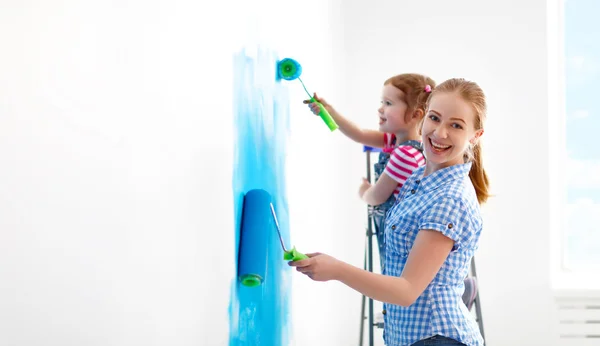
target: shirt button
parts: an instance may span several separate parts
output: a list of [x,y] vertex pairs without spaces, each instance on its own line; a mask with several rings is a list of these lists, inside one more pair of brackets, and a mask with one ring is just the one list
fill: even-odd
[[451,223],[450,223],[446,226],[450,229],[453,228],[453,224]]
[[415,194],[416,191],[413,189],[411,190],[411,194]]
[[416,180],[416,182],[414,183],[419,184],[420,182],[420,180]]
[[394,230],[396,229],[396,225],[392,225],[391,229]]
[[384,309],[382,311],[383,316],[384,315],[388,312]]

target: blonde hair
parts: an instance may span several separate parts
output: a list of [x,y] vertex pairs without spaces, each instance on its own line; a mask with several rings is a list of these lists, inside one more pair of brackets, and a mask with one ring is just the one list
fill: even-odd
[[[445,81],[439,85],[433,90],[432,94],[441,93],[456,93],[466,102],[470,104],[475,113],[475,130],[483,129],[487,114],[487,107],[485,94],[477,83],[461,78],[454,78]],[[471,181],[474,186],[479,204],[485,203],[490,196],[489,191],[489,179],[483,165],[481,145],[478,140],[474,145],[469,144],[469,149],[464,153],[465,162],[473,162],[469,174]]]

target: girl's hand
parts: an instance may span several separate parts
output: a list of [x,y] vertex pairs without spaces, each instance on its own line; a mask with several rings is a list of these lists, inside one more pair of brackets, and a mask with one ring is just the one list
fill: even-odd
[[[320,108],[316,102],[311,102],[311,100],[304,100],[303,102],[304,104],[308,104],[309,108],[313,114],[318,115],[320,114]],[[316,93],[315,92],[313,98],[317,101],[322,104],[329,113],[331,113],[332,109],[332,108],[325,100],[325,99],[318,97]]]
[[306,275],[314,281],[324,281],[335,280],[338,276],[342,262],[328,255],[319,253],[306,254],[310,258],[302,260],[288,263],[290,266],[295,267],[297,271]]
[[362,178],[362,183],[359,188],[359,195],[362,199],[365,193],[371,186],[371,185],[367,179],[366,178]]

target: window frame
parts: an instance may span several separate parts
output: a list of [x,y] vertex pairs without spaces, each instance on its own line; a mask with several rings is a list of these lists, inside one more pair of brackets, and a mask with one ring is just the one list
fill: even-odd
[[551,257],[550,265],[551,277],[551,285],[554,290],[561,291],[586,290],[600,290],[600,270],[585,270],[577,271],[568,269],[566,262],[567,223],[562,211],[567,200],[566,177],[565,163],[567,158],[566,133],[560,130],[566,127],[567,120],[566,107],[566,74],[565,33],[565,0],[547,0],[547,11],[548,85],[548,110],[549,186],[550,235]]

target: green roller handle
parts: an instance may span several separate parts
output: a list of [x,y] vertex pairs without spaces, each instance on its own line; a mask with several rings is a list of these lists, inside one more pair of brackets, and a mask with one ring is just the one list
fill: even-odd
[[301,253],[296,250],[295,245],[291,250],[287,250],[284,244],[283,239],[281,235],[279,224],[277,218],[273,204],[271,202],[270,206],[273,218],[282,248],[284,254],[283,259],[289,261],[296,261],[305,259],[309,258],[309,257]]
[[302,72],[302,68],[300,64],[295,60],[290,58],[286,58],[278,62],[277,67],[277,73],[278,77],[287,80],[293,80],[297,79],[299,80],[311,101],[316,103],[319,105],[320,111],[319,115],[331,131],[335,131],[339,127],[329,113],[320,102],[316,101],[311,95],[308,91],[302,80],[300,76]]
[[291,261],[297,261],[305,259],[308,259],[309,257],[297,251],[295,247],[294,246],[291,250],[285,251],[284,252],[284,257],[283,255],[284,260]]
[[331,131],[334,131],[339,128],[339,127],[329,113],[322,104],[314,99],[314,97],[311,97],[311,102],[317,103],[320,109],[319,115]]

